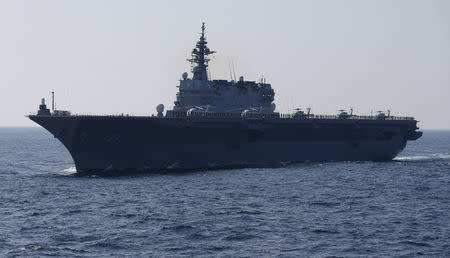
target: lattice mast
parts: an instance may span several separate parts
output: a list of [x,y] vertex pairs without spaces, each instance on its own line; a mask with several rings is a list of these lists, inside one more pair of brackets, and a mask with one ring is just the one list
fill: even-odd
[[208,71],[207,73],[208,63],[211,60],[207,56],[216,52],[211,50],[207,46],[207,42],[205,36],[205,23],[202,23],[202,29],[201,36],[196,45],[196,48],[193,49],[191,53],[191,59],[188,59],[192,66],[193,78],[195,80],[208,80]]

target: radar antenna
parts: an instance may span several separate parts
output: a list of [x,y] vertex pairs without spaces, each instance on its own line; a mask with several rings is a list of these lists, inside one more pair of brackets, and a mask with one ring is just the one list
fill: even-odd
[[228,58],[228,63],[230,75],[230,80],[233,80],[232,69],[231,70],[230,58]]
[[211,50],[207,46],[207,42],[205,36],[205,24],[203,21],[202,26],[202,30],[200,38],[196,44],[196,47],[192,50],[191,54],[192,58],[187,60],[192,64],[193,80],[208,80],[208,71],[207,73],[208,62],[211,60],[207,56],[216,52]]
[[52,110],[54,113],[55,109],[55,105],[54,96],[54,91],[51,92],[52,96]]

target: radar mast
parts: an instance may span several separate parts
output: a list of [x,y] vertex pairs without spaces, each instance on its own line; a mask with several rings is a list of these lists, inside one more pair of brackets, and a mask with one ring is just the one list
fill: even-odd
[[191,51],[191,59],[188,59],[192,66],[193,78],[195,80],[208,80],[208,75],[207,71],[208,63],[211,60],[207,56],[216,52],[211,50],[207,46],[207,42],[205,36],[205,24],[203,21],[201,29],[202,30],[200,38],[197,43],[195,48]]

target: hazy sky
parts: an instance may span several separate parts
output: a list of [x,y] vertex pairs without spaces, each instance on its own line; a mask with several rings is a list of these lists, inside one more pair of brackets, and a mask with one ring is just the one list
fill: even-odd
[[217,51],[210,65],[213,79],[229,79],[228,59],[233,58],[236,68],[236,76],[242,75],[249,80],[256,80],[263,74],[275,89],[277,110],[285,113],[294,108],[311,106],[314,113],[336,113],[338,109],[353,107],[356,114],[368,114],[372,111],[390,109],[394,115],[415,116],[420,122],[419,126],[426,129],[450,129],[450,1],[392,1],[280,1],[153,1],[113,0],[41,1],[0,0],[0,126],[30,126],[34,124],[23,116],[37,110],[41,97],[50,98],[50,92],[55,90],[57,107],[77,113],[112,113],[153,114],[158,103],[172,108],[178,82],[183,71],[190,71],[190,64],[186,61],[199,35],[201,22],[206,22],[209,47]]

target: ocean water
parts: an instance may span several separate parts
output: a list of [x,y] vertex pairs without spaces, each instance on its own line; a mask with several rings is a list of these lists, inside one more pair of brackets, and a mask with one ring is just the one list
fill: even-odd
[[304,163],[278,168],[221,170],[114,177],[77,176],[70,155],[58,141],[41,128],[0,128],[0,256],[170,256],[233,256],[280,256],[287,257],[310,256],[419,256],[450,257],[450,131],[425,131],[424,136],[416,142],[410,142],[404,152],[392,162],[348,162]]

